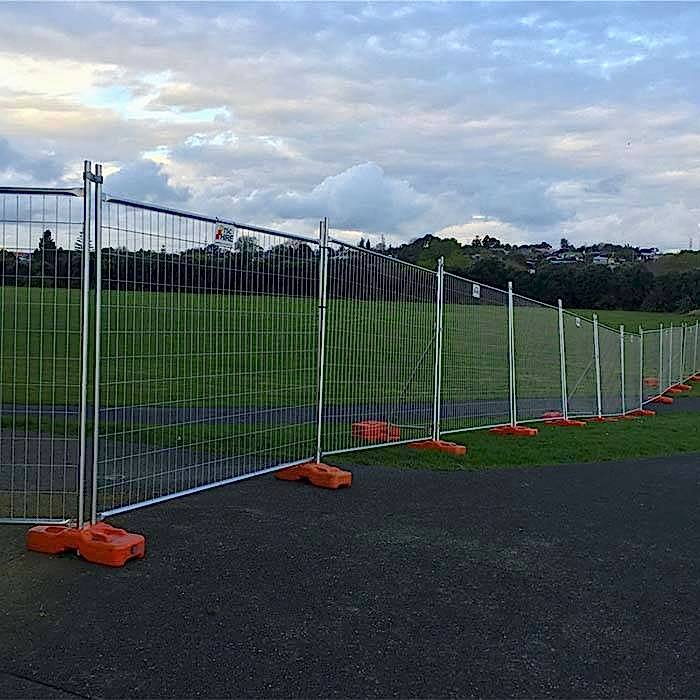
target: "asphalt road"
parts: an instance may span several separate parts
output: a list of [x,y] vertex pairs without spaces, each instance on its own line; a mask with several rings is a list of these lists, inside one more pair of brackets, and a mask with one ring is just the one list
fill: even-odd
[[263,477],[138,511],[112,521],[148,535],[148,557],[118,570],[102,569],[71,556],[47,557],[22,550],[23,527],[0,527],[0,696],[188,697],[525,696],[572,697],[630,696],[699,697],[700,691],[700,454],[629,462],[467,472],[430,472],[357,466],[353,488],[335,493]]

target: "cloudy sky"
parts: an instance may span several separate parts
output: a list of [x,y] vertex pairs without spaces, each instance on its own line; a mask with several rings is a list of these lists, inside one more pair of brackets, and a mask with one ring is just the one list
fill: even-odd
[[108,192],[249,222],[307,233],[324,214],[349,240],[367,234],[397,242],[430,232],[471,240],[474,234],[490,233],[510,242],[568,239],[579,243],[610,240],[670,248],[687,247],[691,235],[700,244],[700,5],[678,4],[184,4],[0,4],[0,184],[77,184],[84,158],[104,163]]

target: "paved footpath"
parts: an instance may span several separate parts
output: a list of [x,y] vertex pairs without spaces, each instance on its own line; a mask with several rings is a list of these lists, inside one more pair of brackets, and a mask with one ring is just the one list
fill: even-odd
[[336,493],[262,477],[129,514],[113,522],[148,534],[148,558],[119,570],[102,569],[69,556],[53,558],[22,551],[22,527],[0,527],[0,696],[45,697],[295,697],[404,696],[699,697],[700,687],[700,454],[642,461],[538,468],[435,473],[387,468],[356,467],[353,489]]

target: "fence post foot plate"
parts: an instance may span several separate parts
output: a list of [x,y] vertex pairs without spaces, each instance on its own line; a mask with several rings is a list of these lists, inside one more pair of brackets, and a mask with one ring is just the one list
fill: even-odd
[[447,453],[456,456],[461,456],[467,454],[467,447],[456,443],[440,440],[426,440],[413,442],[408,444],[408,447],[416,449],[427,450],[434,450]]
[[275,473],[275,477],[280,480],[289,481],[305,481],[315,486],[330,489],[336,489],[346,487],[350,487],[352,482],[352,473],[338,468],[320,463],[312,462],[280,470]]
[[46,526],[36,526],[27,531],[26,544],[28,550],[49,554],[57,554],[69,551],[74,551],[87,561],[107,566],[120,567],[131,559],[145,557],[145,538],[139,534],[131,533],[103,522],[99,522],[80,529],[75,527],[50,525]]
[[538,435],[538,429],[521,426],[505,425],[503,426],[498,426],[490,429],[489,432],[496,434],[517,436],[526,437],[533,437]]

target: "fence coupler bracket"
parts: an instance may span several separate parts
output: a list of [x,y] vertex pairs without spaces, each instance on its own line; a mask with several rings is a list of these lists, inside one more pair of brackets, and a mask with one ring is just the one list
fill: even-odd
[[309,462],[300,465],[283,469],[275,473],[275,477],[280,480],[289,481],[304,481],[321,488],[334,489],[350,487],[352,482],[352,473],[338,468],[321,463],[313,462]]
[[82,528],[59,525],[41,525],[31,528],[26,534],[26,545],[28,550],[49,554],[58,554],[70,551],[74,551],[86,561],[112,567],[121,567],[130,559],[139,559],[145,557],[145,538],[139,534],[131,533],[103,522],[99,522]]
[[523,426],[511,425],[504,425],[502,426],[498,426],[490,429],[489,432],[494,434],[518,436],[521,437],[533,437],[538,435],[538,428],[531,428]]
[[409,443],[407,447],[422,450],[434,450],[447,453],[456,456],[464,456],[467,452],[467,447],[456,443],[440,440],[428,439]]

